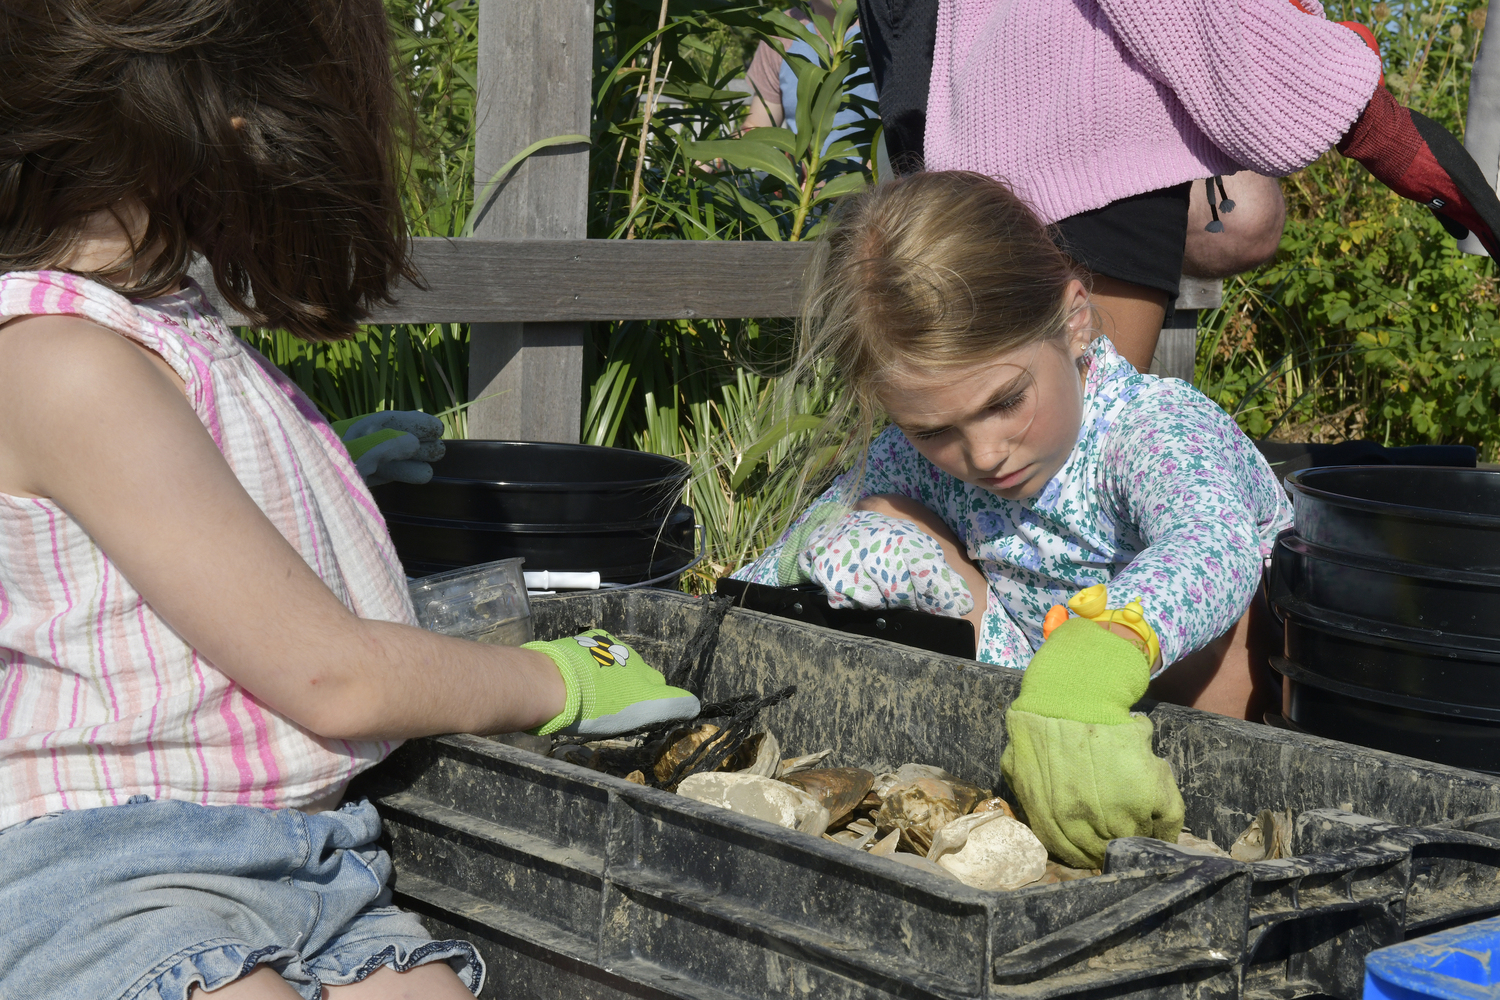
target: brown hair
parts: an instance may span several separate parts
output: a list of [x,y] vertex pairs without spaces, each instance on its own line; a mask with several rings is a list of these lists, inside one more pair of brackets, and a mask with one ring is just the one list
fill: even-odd
[[121,272],[86,275],[136,296],[160,294],[183,276],[193,250],[205,255],[224,298],[258,325],[282,327],[311,340],[348,336],[373,302],[389,301],[398,278],[415,279],[397,185],[399,158],[393,121],[402,108],[391,67],[389,29],[381,0],[0,0],[0,271],[55,268],[71,254],[88,217],[139,201],[149,218],[144,233],[133,238],[138,254],[156,255],[128,290],[110,279]]
[[1031,209],[1004,184],[979,173],[921,172],[872,187],[842,202],[831,230],[821,240],[808,275],[808,295],[792,382],[804,382],[832,373],[842,388],[825,425],[829,447],[817,448],[835,468],[862,454],[881,415],[877,391],[894,378],[932,376],[980,364],[1022,346],[1065,337],[1070,313],[1065,295],[1069,282],[1081,276]]

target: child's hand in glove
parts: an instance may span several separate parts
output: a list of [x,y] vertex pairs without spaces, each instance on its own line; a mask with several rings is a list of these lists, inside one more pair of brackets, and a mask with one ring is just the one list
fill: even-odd
[[394,481],[423,485],[433,477],[431,463],[444,457],[445,449],[442,439],[443,426],[439,418],[417,411],[384,411],[332,423],[332,427],[344,443],[359,472],[370,487]]
[[1168,763],[1152,754],[1152,725],[1148,717],[1130,714],[1130,707],[1144,694],[1150,677],[1146,655],[1132,643],[1087,618],[1073,618],[1055,627],[1026,668],[1019,697],[1006,712],[1007,744],[1000,760],[1004,777],[1025,811],[1027,821],[1053,857],[1070,867],[1102,868],[1107,842],[1118,837],[1147,836],[1175,842],[1184,817],[1184,805]]
[[854,511],[839,520],[821,526],[810,534],[797,559],[800,570],[823,588],[832,607],[909,608],[957,618],[973,610],[974,601],[964,580],[947,565],[940,542],[907,521],[870,511]]
[[686,690],[668,686],[662,674],[643,660],[639,654],[604,631],[596,629],[574,636],[546,642],[525,643],[521,648],[542,651],[556,663],[566,685],[566,703],[561,713],[533,731],[540,736],[556,732],[602,738],[660,723],[693,718],[700,712],[699,699]]

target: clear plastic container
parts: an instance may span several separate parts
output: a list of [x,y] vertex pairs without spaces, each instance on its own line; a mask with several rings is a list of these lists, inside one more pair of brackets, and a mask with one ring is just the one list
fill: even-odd
[[532,617],[522,570],[523,558],[508,558],[417,579],[408,585],[419,623],[423,628],[448,635],[491,644],[520,645],[533,639]]

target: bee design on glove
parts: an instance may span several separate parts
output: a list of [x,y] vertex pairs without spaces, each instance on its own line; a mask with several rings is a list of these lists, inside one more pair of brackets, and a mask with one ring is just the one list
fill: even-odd
[[586,635],[579,635],[574,637],[578,644],[588,649],[599,666],[606,667],[622,664],[629,659],[630,649],[616,641],[612,641],[607,645],[595,637]]

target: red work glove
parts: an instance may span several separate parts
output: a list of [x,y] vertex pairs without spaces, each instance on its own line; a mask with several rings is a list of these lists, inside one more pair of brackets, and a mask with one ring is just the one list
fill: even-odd
[[1400,195],[1426,205],[1455,239],[1473,233],[1493,256],[1500,254],[1500,200],[1476,163],[1452,134],[1426,117],[1399,104],[1385,88],[1378,86],[1365,109],[1336,147],[1344,155],[1360,162],[1370,173]]

